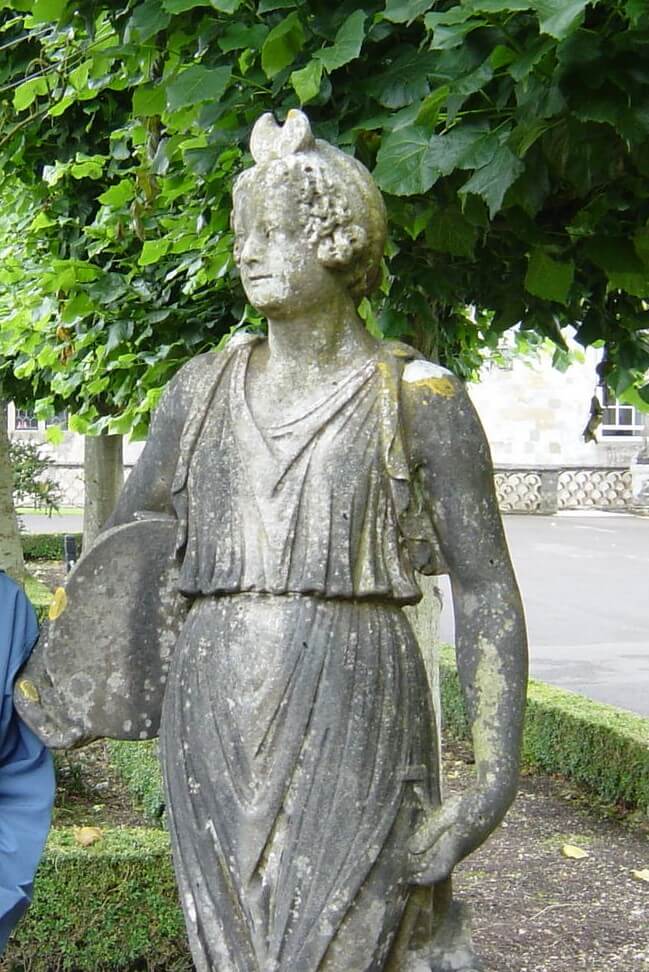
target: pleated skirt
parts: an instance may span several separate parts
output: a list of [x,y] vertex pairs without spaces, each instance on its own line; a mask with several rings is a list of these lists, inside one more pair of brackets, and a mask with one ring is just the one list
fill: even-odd
[[161,748],[174,861],[195,966],[198,972],[366,972],[384,969],[408,896],[406,841],[421,813],[419,786],[435,800],[437,753],[427,680],[416,640],[401,608],[386,603],[291,595],[240,594],[195,601],[176,648],[165,696],[161,729]]

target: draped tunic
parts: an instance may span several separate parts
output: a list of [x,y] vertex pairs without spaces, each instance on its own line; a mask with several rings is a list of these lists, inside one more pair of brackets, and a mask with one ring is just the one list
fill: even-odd
[[384,968],[408,897],[406,843],[421,810],[414,787],[436,800],[436,745],[426,677],[416,641],[400,606],[420,599],[413,565],[431,557],[433,537],[417,506],[400,425],[398,391],[402,362],[386,351],[367,361],[298,418],[265,426],[252,414],[246,394],[246,375],[255,339],[246,339],[215,360],[208,380],[203,382],[182,435],[173,495],[177,515],[181,591],[195,599],[173,657],[161,724],[162,753],[174,857],[195,965],[199,972],[317,972],[362,972]]
[[417,500],[404,444],[398,405],[401,372],[405,362],[388,349],[345,377],[334,391],[316,402],[299,418],[264,427],[251,413],[246,393],[246,375],[251,353],[259,338],[244,334],[216,365],[185,427],[173,489],[174,503],[179,522],[178,551],[182,557],[180,589],[189,596],[241,591],[314,593],[329,597],[388,599],[399,604],[414,604],[422,597],[412,568],[431,574],[437,570],[435,532]]

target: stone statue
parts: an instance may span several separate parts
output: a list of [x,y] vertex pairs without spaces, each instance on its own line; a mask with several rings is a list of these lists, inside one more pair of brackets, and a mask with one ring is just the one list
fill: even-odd
[[[115,543],[142,512],[174,525],[177,587],[190,606],[172,653],[160,719],[161,750],[173,854],[194,962],[199,972],[358,972],[478,969],[480,964],[448,954],[431,901],[446,908],[451,870],[495,829],[515,795],[524,708],[526,656],[523,616],[493,490],[490,457],[478,419],[459,380],[405,345],[378,343],[365,329],[355,307],[377,282],[387,227],[383,202],[367,170],[354,159],[313,137],[306,116],[292,110],[282,128],[267,114],[256,123],[250,144],[255,164],[238,178],[234,191],[235,254],[248,300],[268,319],[268,338],[240,333],[222,352],[200,355],[179,371],[157,409],[148,443],[122,493],[105,543]],[[402,607],[420,600],[416,574],[448,572],[453,580],[458,664],[474,739],[476,779],[470,790],[441,803],[435,724],[422,658]]]

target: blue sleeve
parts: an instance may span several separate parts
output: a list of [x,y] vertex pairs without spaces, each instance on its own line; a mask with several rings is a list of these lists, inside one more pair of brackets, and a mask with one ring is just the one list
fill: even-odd
[[15,677],[29,655],[38,635],[38,629],[34,611],[21,589],[0,571],[0,684],[2,691],[0,706],[0,955],[11,932],[31,901],[34,875],[42,852],[50,825],[55,786],[52,758],[44,746],[26,725],[18,718],[13,705],[12,693]]

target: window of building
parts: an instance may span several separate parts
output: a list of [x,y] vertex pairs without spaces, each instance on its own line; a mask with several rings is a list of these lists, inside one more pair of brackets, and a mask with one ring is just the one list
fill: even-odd
[[67,430],[68,426],[68,418],[67,411],[63,410],[52,417],[46,420],[46,427],[55,426],[59,426],[63,430]]
[[19,431],[32,430],[38,430],[38,422],[35,416],[26,410],[16,408],[15,415],[15,430]]
[[644,431],[644,423],[641,415],[635,407],[627,404],[618,402],[612,392],[605,386],[600,386],[599,395],[603,410],[602,417],[601,433],[603,437],[626,437],[641,436]]

